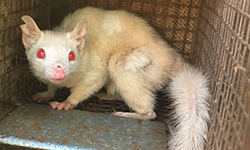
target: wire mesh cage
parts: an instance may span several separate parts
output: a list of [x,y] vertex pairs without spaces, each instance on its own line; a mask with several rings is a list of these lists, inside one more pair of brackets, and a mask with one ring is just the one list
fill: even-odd
[[[28,102],[34,92],[47,88],[35,79],[29,70],[27,61],[21,41],[21,31],[18,26],[22,23],[20,17],[27,14],[33,17],[41,29],[50,29],[59,24],[62,19],[69,13],[86,6],[91,6],[98,7],[110,10],[119,9],[126,10],[144,18],[171,46],[175,48],[190,62],[205,72],[210,78],[211,103],[208,139],[205,150],[228,150],[249,149],[250,127],[250,121],[249,117],[250,109],[250,0],[141,0],[81,0],[77,1],[69,0],[1,0],[0,3],[0,108],[0,117],[1,119],[8,115],[10,111],[23,104]],[[129,110],[126,104],[120,101],[99,101],[94,97],[80,104],[79,109],[105,113],[109,113],[115,111]],[[157,120],[165,123],[168,119],[168,108],[169,103],[161,100],[159,95],[156,108],[156,112],[158,116]],[[66,88],[57,92],[55,100],[63,100],[68,96],[69,92]]]

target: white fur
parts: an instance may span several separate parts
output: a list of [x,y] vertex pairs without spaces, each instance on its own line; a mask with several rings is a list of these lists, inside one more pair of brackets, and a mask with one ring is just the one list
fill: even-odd
[[200,150],[204,149],[204,144],[207,137],[207,122],[206,122],[209,118],[208,110],[209,106],[208,104],[209,92],[207,80],[201,73],[196,70],[190,68],[179,73],[174,77],[173,76],[172,81],[170,84],[170,92],[171,96],[174,100],[174,117],[177,121],[176,123],[176,127],[171,131],[171,135],[169,141],[169,146],[170,150]]
[[[78,68],[78,63],[76,63],[79,59],[80,58],[76,57],[75,61],[68,61],[68,55],[70,51],[74,51],[74,53],[78,56],[80,55],[77,49],[77,47],[78,43],[76,41],[72,40],[68,37],[67,33],[58,33],[56,34],[52,32],[48,32],[44,31],[37,43],[32,45],[31,49],[28,51],[26,51],[31,67],[32,70],[37,77],[41,79],[51,79],[53,78],[52,71],[52,67],[59,63],[60,64],[61,64],[65,71],[66,75],[70,74],[70,72],[76,70],[77,66]],[[44,59],[40,59],[36,57],[37,50],[41,48],[45,49],[46,54],[46,58]]]
[[104,18],[102,23],[102,27],[107,33],[107,35],[111,35],[117,32],[117,33],[121,32],[122,29],[120,24],[120,20],[118,16],[111,13],[107,13]]
[[150,57],[146,52],[140,51],[134,51],[133,53],[128,56],[127,56],[125,64],[125,69],[128,70],[135,72],[142,71],[144,67],[149,65],[152,61],[150,58]]

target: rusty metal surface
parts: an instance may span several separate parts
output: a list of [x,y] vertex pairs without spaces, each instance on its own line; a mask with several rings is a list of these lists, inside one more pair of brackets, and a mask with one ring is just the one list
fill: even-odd
[[27,104],[20,107],[16,110],[12,112],[12,114],[0,122],[0,143],[6,144],[23,146],[27,147],[45,149],[57,149],[64,150],[68,149],[72,150],[77,149],[98,149],[109,150],[116,149],[120,150],[122,149],[127,150],[140,149],[161,150],[166,149],[166,141],[165,124],[153,121],[144,121],[119,117],[99,113],[87,112],[77,110],[63,111],[53,110],[48,106],[36,104]]

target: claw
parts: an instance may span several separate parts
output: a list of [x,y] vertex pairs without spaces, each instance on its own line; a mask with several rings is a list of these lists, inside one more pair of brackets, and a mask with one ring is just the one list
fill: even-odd
[[74,105],[64,102],[58,102],[54,101],[56,102],[50,102],[51,107],[54,109],[63,110],[63,109],[66,110],[73,109],[74,107]]

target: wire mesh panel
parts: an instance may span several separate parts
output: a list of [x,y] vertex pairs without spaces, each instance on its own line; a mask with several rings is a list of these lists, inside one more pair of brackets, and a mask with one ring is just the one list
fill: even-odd
[[242,0],[215,0],[217,1],[204,0],[202,4],[199,23],[197,30],[197,35],[195,44],[194,59],[196,64],[208,72],[211,76],[211,95],[212,93],[211,102],[211,115],[209,135],[208,143],[206,149],[214,149],[227,150],[231,149],[236,150],[244,149],[244,141],[246,145],[246,136],[248,133],[249,122],[250,98],[250,45],[250,1]]
[[21,32],[19,28],[21,21],[21,16],[25,14],[29,14],[34,16],[43,28],[44,24],[48,24],[48,21],[45,21],[44,17],[48,12],[48,10],[46,14],[46,10],[44,6],[44,2],[36,0],[1,0],[0,3],[0,103],[0,107],[3,107],[0,112],[0,116],[4,115],[9,109],[5,109],[11,107],[6,103],[19,105],[21,101],[25,99],[20,96],[22,90],[26,88],[28,79],[30,79],[28,73],[28,67],[26,59],[24,55],[24,50],[23,46],[21,42]]

